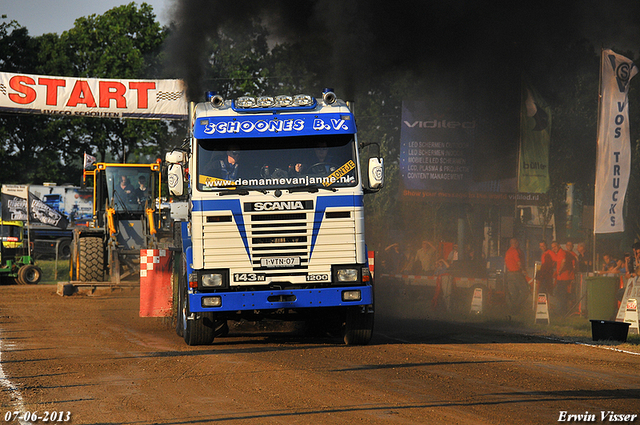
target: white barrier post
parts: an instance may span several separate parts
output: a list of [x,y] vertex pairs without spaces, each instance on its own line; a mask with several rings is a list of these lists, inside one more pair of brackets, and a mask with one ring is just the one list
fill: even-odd
[[550,324],[549,313],[548,305],[547,294],[543,293],[539,293],[538,296],[536,308],[535,321],[536,325],[540,321],[544,320],[548,324]]
[[632,333],[639,334],[640,332],[638,318],[637,303],[637,299],[627,299],[624,320],[625,323],[630,323],[629,332]]

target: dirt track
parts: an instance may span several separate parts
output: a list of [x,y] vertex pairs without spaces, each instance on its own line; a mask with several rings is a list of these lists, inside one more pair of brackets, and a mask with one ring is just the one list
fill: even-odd
[[640,356],[456,324],[423,320],[395,319],[378,315],[374,339],[368,347],[345,347],[336,339],[307,339],[294,335],[233,334],[204,347],[188,347],[162,320],[138,318],[138,291],[99,297],[59,297],[52,286],[0,286],[0,322],[2,381],[0,423],[8,411],[70,412],[73,424],[194,424],[217,423],[294,424],[396,423],[543,424],[557,422],[561,414],[596,414],[596,422],[601,422],[600,412],[612,410],[620,414],[640,414]]

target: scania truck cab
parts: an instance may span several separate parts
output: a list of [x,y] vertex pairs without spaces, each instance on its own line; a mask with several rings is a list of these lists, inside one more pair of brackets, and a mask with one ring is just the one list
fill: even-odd
[[210,92],[206,101],[191,108],[192,130],[188,149],[167,153],[169,189],[173,195],[184,197],[188,204],[175,226],[181,257],[178,275],[177,308],[177,332],[190,345],[207,344],[224,331],[228,320],[258,320],[266,318],[305,321],[310,328],[327,332],[340,330],[346,344],[367,344],[373,334],[374,294],[364,237],[363,197],[366,192],[374,192],[383,186],[383,160],[378,157],[369,158],[367,183],[362,180],[355,118],[347,103],[337,98],[328,88],[320,99],[307,95],[268,97],[243,97],[230,101]]

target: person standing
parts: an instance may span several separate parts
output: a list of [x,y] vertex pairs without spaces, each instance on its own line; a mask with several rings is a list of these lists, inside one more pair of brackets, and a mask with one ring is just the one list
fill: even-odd
[[510,239],[510,248],[506,251],[504,260],[505,260],[507,291],[507,304],[512,314],[518,312],[520,308],[526,299],[529,291],[529,286],[526,281],[524,263],[524,255],[522,251],[519,247],[519,241],[515,238]]
[[449,253],[447,259],[448,264],[451,265],[454,261],[458,261],[459,259],[458,245],[454,243],[452,249]]
[[554,287],[553,294],[557,301],[557,312],[560,314],[564,314],[568,312],[570,295],[571,293],[573,280],[575,276],[575,266],[574,257],[561,248],[557,241],[553,241],[551,245],[551,249],[555,257],[554,259],[556,264],[556,283]]
[[637,277],[640,273],[640,242],[635,242],[632,246],[632,253],[627,261],[626,268],[626,278]]
[[541,266],[536,275],[536,279],[538,283],[538,293],[544,293],[550,295],[553,289],[553,279],[555,272],[555,265],[553,252],[547,248],[547,245],[545,241],[541,241],[539,245],[541,252]]
[[416,251],[414,263],[419,264],[420,270],[424,275],[428,272],[432,272],[435,270],[436,254],[436,250],[434,246],[428,241],[423,239],[421,248]]
[[573,251],[574,246],[573,242],[569,241],[566,244],[566,249],[568,257],[572,262],[573,278],[571,287],[571,291],[569,297],[569,302],[572,303],[576,300],[580,298],[578,291],[581,291],[582,285],[581,276],[578,274],[580,273],[579,252],[577,253]]
[[577,244],[577,260],[578,258],[577,267],[577,271],[580,273],[586,273],[591,271],[591,266],[592,262],[586,250],[585,243],[581,242]]

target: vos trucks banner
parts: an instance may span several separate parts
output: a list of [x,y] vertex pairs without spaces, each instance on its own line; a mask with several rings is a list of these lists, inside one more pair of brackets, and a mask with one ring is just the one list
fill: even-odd
[[182,80],[124,80],[51,76],[7,73],[3,72],[0,75],[0,112],[16,112],[40,114],[58,114],[76,116],[106,118],[125,118],[181,120],[187,117],[187,102],[184,86]]
[[66,217],[46,204],[37,197],[28,191],[28,186],[24,185],[2,185],[2,216],[3,220],[26,221],[32,223],[40,223],[64,229],[68,227],[68,221]]
[[625,57],[617,54],[610,50],[603,50],[601,60],[600,106],[598,124],[595,204],[594,233],[612,233],[624,231],[623,214],[623,207],[629,178],[631,161],[630,142],[628,115],[628,91],[630,79],[639,71],[634,63]]

